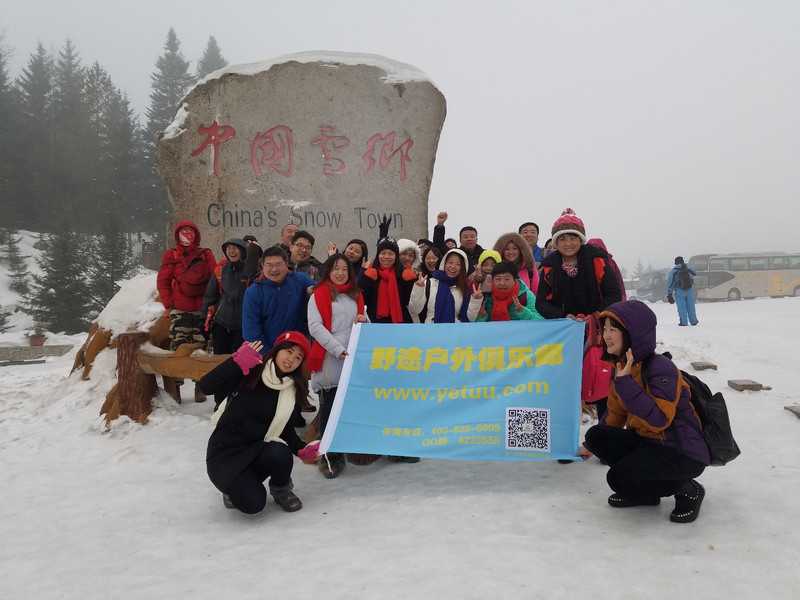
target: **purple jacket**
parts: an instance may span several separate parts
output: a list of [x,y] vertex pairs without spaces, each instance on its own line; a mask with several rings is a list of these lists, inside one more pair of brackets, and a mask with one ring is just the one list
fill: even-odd
[[688,456],[706,465],[710,463],[708,448],[700,433],[685,419],[693,419],[700,426],[690,401],[689,387],[684,383],[676,366],[669,358],[656,354],[649,359],[647,392],[642,381],[642,360],[654,352],[656,345],[656,316],[642,301],[630,300],[613,304],[601,313],[601,317],[611,316],[620,322],[629,334],[634,361],[630,374],[612,380],[608,401],[608,412],[600,419],[601,423],[632,429],[652,442],[672,446]]

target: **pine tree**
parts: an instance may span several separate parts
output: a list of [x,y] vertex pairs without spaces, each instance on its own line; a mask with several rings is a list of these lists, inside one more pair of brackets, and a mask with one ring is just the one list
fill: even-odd
[[133,275],[138,266],[138,257],[134,256],[131,243],[116,218],[110,218],[100,234],[96,237],[93,246],[99,250],[93,254],[95,258],[89,263],[86,274],[89,280],[90,294],[90,309],[94,315],[103,310],[109,301],[118,290],[117,282]]
[[198,63],[196,71],[196,75],[198,80],[203,78],[209,74],[228,65],[228,61],[223,56],[215,38],[210,36],[206,47],[203,54]]
[[639,277],[645,273],[650,269],[649,264],[646,268],[639,258],[636,265],[633,273],[633,277]]
[[57,185],[53,174],[52,125],[53,78],[54,66],[52,58],[40,43],[15,83],[15,92],[18,99],[18,114],[15,150],[10,205],[5,207],[4,214],[14,219],[11,223],[38,231],[46,222],[46,216],[53,214],[53,203]]
[[80,58],[73,43],[68,39],[60,53],[55,68],[53,103],[53,158],[54,174],[58,185],[56,189],[57,196],[56,213],[68,212],[75,215],[75,224],[83,230],[90,230],[100,225],[94,211],[96,191],[95,171],[99,148],[98,138],[92,126],[86,91],[86,70],[81,64]]
[[12,232],[8,232],[5,247],[5,252],[10,274],[10,280],[9,289],[24,298],[30,293],[30,287],[29,280],[30,274],[24,257],[19,250],[19,241]]
[[165,187],[156,170],[156,143],[159,136],[175,117],[181,101],[190,87],[194,83],[194,79],[189,73],[189,64],[180,51],[180,43],[173,28],[169,29],[163,53],[156,61],[156,70],[151,76],[152,90],[150,96],[150,107],[146,110],[147,120],[144,142],[145,158],[148,165],[148,176],[144,179],[146,199],[140,213],[147,219],[146,231],[157,236],[163,236],[165,220],[170,208]]
[[41,251],[37,261],[39,273],[33,275],[32,292],[30,300],[25,303],[23,310],[32,316],[36,324],[48,330],[56,332],[63,331],[70,335],[88,330],[89,292],[85,277],[87,261],[94,260],[99,252],[94,248],[84,248],[84,236],[73,231],[66,214],[58,223],[54,233],[43,234],[35,246]]
[[103,119],[107,113],[112,97],[117,91],[109,74],[96,60],[86,72],[84,82],[85,100],[90,122],[94,133],[102,139],[104,135]]
[[91,209],[98,220],[97,231],[103,230],[110,218],[123,220],[131,230],[135,229],[133,222],[138,212],[135,199],[137,190],[142,190],[136,173],[145,173],[138,122],[128,100],[114,85],[109,74],[96,61],[86,72],[86,99],[91,125],[98,147],[94,168],[95,172],[94,181],[96,186]]
[[144,186],[151,166],[147,162],[143,140],[142,129],[126,95],[115,89],[109,100],[102,126],[103,133],[101,162],[103,175],[107,181],[104,189],[107,193],[106,216],[119,222],[122,229],[127,232],[148,229],[148,214],[140,208],[148,204],[148,189]]
[[7,65],[10,52],[4,43],[4,34],[0,30],[0,121],[3,125],[0,129],[0,212],[7,214],[10,208],[6,200],[8,192],[8,182],[12,172],[11,167],[11,149],[13,137],[9,136],[9,130],[12,123],[13,108],[12,93]]
[[18,78],[16,84],[20,91],[22,101],[21,106],[28,125],[32,127],[37,124],[42,128],[48,128],[52,119],[51,111],[53,94],[54,61],[52,57],[45,49],[43,45],[39,42],[36,52],[30,57],[26,67]]
[[159,135],[172,122],[183,98],[195,80],[189,73],[190,64],[180,51],[180,44],[174,29],[170,28],[164,48],[164,52],[156,61],[156,71],[151,76],[151,83],[150,106],[146,112],[148,121],[147,126],[148,143],[155,144]]
[[86,72],[84,80],[84,100],[91,130],[97,150],[92,162],[94,174],[93,179],[94,184],[90,202],[86,209],[92,216],[99,229],[106,221],[111,199],[109,191],[112,177],[105,165],[107,158],[105,147],[108,143],[108,133],[106,129],[106,120],[112,98],[117,91],[108,72],[96,61]]

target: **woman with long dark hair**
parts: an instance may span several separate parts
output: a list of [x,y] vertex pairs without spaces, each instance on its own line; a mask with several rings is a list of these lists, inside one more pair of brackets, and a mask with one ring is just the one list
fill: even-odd
[[[308,321],[309,331],[314,340],[308,361],[312,389],[319,395],[320,407],[318,423],[319,437],[324,434],[336,393],[353,325],[367,322],[363,297],[355,283],[355,275],[352,264],[345,255],[337,253],[328,258],[322,269],[319,283],[315,288],[308,304]],[[320,470],[326,478],[336,478],[345,465],[345,455],[338,453],[328,453],[327,458],[321,458],[318,462]]]
[[299,332],[291,331],[279,335],[273,348],[261,358],[262,342],[246,342],[227,360],[216,367],[198,382],[204,394],[228,394],[212,418],[215,428],[209,439],[206,459],[208,475],[215,487],[222,492],[225,506],[249,514],[259,513],[266,505],[267,493],[263,483],[269,477],[269,490],[275,502],[289,513],[302,509],[302,503],[294,493],[291,476],[294,454],[308,461],[316,458],[318,444],[305,445],[298,437],[293,424],[300,416],[300,410],[308,408],[308,384],[303,374],[302,363],[310,351],[306,337]]
[[369,253],[367,244],[363,240],[357,239],[351,239],[348,243],[342,253],[346,256],[347,260],[352,264],[355,274],[358,275],[362,272],[368,262],[368,257]]
[[419,273],[430,278],[432,276],[434,271],[439,268],[439,265],[441,261],[442,251],[438,248],[434,246],[430,246],[423,251],[421,261],[419,267]]

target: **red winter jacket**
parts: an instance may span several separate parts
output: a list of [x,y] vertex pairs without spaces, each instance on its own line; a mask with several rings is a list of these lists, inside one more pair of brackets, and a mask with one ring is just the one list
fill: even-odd
[[[166,250],[162,257],[162,263],[157,275],[157,288],[164,307],[190,311],[201,311],[204,293],[209,280],[213,275],[217,263],[210,249],[200,247],[201,236],[199,229],[195,223],[189,220],[185,220],[178,223],[174,230],[174,236],[177,247]],[[194,243],[188,247],[182,246],[178,240],[178,231],[184,227],[191,227],[196,231],[196,237]]]

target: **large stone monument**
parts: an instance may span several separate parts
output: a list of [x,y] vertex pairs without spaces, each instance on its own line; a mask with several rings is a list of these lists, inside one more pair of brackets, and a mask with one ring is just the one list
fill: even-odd
[[385,215],[392,217],[390,236],[414,238],[428,235],[428,199],[438,142],[446,111],[445,98],[426,75],[414,67],[374,55],[321,52],[310,52],[286,56],[257,64],[229,66],[202,79],[187,95],[175,119],[158,141],[158,170],[167,187],[174,211],[167,228],[167,240],[172,240],[173,225],[184,218],[194,219],[202,231],[202,244],[217,253],[225,239],[253,233],[264,247],[278,242],[282,227],[290,222],[316,236],[315,255],[324,260],[327,241],[334,241],[342,251],[351,238],[361,238],[373,249],[377,241],[379,220]]

